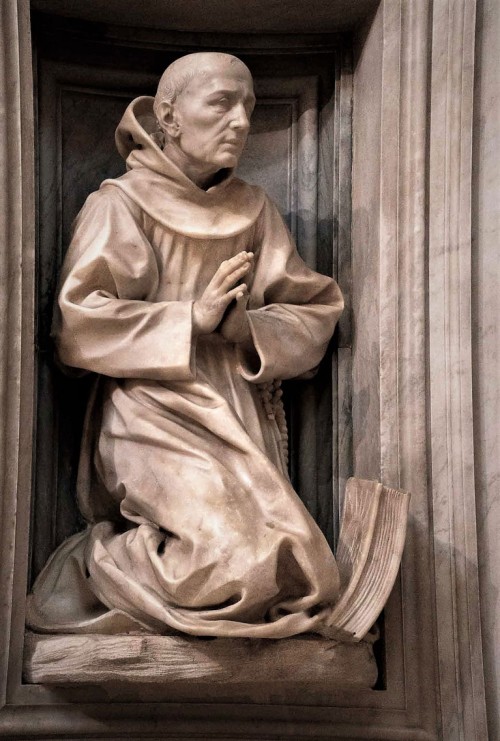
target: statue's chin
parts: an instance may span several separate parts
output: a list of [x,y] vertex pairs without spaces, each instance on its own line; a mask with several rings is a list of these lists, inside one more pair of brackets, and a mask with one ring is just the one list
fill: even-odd
[[239,150],[238,153],[229,152],[225,152],[219,155],[216,159],[216,163],[220,169],[231,168],[235,168],[238,164],[241,152],[240,154]]

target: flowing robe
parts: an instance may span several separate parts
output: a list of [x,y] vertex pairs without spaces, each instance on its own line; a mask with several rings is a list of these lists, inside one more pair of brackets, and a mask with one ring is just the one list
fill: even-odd
[[[291,486],[287,475],[280,429],[263,401],[262,384],[298,376],[317,366],[323,356],[343,304],[336,282],[309,269],[301,260],[276,208],[261,190],[230,176],[206,192],[198,188],[169,161],[136,120],[149,99],[140,99],[127,111],[117,136],[119,148],[126,150],[129,172],[91,195],[79,216],[63,268],[55,328],[59,358],[65,365],[99,374],[86,416],[78,484],[79,506],[90,526],[59,547],[38,579],[29,603],[28,621],[35,629],[116,632],[138,628],[159,632],[174,630],[199,635],[278,638],[317,629],[338,596],[339,579],[335,560],[326,540]],[[193,337],[192,308],[222,262],[243,250],[255,251],[252,274],[245,277],[250,295],[247,313],[255,350],[246,352],[217,333]]]

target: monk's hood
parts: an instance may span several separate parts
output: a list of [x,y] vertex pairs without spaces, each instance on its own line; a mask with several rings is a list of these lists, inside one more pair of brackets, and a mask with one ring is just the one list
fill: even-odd
[[118,178],[105,180],[101,186],[115,186],[125,192],[139,207],[156,221],[168,229],[191,237],[208,238],[221,238],[234,236],[248,229],[256,220],[262,208],[265,196],[262,189],[248,184],[233,176],[230,170],[221,182],[205,191],[196,185],[173,164],[157,143],[157,125],[153,110],[153,97],[144,96],[134,100],[128,107],[116,131],[115,138],[118,150],[126,161],[128,173]]

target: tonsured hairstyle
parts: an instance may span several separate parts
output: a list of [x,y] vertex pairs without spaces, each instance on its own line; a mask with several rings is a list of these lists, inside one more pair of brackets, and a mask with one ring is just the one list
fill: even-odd
[[196,75],[210,72],[215,67],[225,62],[231,65],[239,64],[251,77],[250,72],[244,63],[234,55],[216,52],[198,52],[183,56],[173,62],[164,72],[159,82],[154,102],[154,112],[157,118],[159,105],[165,101],[173,103]]

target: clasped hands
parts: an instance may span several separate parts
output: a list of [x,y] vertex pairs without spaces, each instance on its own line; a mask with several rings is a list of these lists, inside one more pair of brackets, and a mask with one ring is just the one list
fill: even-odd
[[[229,342],[245,344],[251,342],[251,335],[246,312],[249,297],[247,284],[238,282],[249,272],[255,255],[251,252],[242,251],[233,257],[222,262],[200,298],[193,303],[193,331],[195,335],[209,334],[219,327],[220,334]],[[226,310],[234,300],[234,305],[224,317]]]

